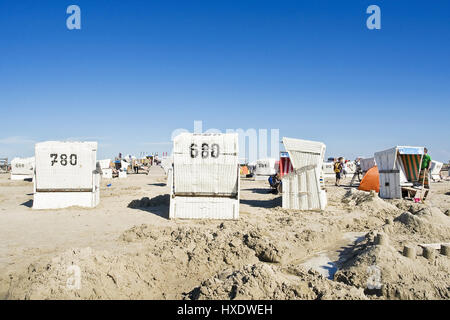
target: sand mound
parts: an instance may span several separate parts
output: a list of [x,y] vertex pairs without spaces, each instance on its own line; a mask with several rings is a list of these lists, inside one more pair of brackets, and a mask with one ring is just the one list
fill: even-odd
[[346,285],[330,281],[318,273],[311,270],[307,271],[298,267],[289,267],[283,270],[279,267],[262,263],[247,265],[238,270],[229,270],[222,272],[207,280],[187,294],[186,298],[197,300],[198,299],[282,299],[328,299],[332,298],[345,299],[365,299],[363,291]]
[[404,212],[398,217],[394,220],[399,222],[402,226],[413,234],[419,234],[425,237],[424,238],[434,242],[438,241],[445,241],[450,240],[450,224],[446,223],[435,217],[422,214],[417,214],[415,215],[409,212]]
[[[450,219],[437,208],[422,204],[403,200],[393,200],[392,203],[402,212],[384,225],[374,229],[366,235],[366,240],[357,245],[351,257],[335,275],[335,280],[363,289],[372,298],[399,299],[448,299],[450,295],[450,261],[447,257],[437,254],[437,258],[431,261],[422,257],[422,248],[418,245],[425,244],[446,242],[450,241]],[[418,256],[414,260],[401,255],[404,245],[413,246]],[[374,245],[375,236],[381,232],[387,233],[389,240],[388,245]],[[372,284],[378,277],[379,287]]]
[[[132,228],[124,232],[119,239],[123,244],[127,243],[133,246],[123,254],[114,254],[110,252],[98,252],[88,248],[70,250],[49,261],[39,261],[20,273],[15,275],[7,295],[8,299],[142,299],[180,298],[174,293],[181,294],[184,285],[186,291],[200,281],[213,274],[228,267],[229,265],[238,266],[258,261],[253,250],[243,243],[243,234],[229,230],[220,225],[215,228],[208,228],[180,226],[176,228],[157,228],[147,225],[140,225]],[[66,285],[68,277],[67,268],[76,264],[80,269],[82,278],[80,290],[69,290]],[[166,292],[172,293],[167,297]]]
[[351,188],[342,197],[339,203],[335,205],[345,210],[350,216],[346,218],[345,213],[339,213],[341,220],[341,225],[346,227],[347,231],[355,231],[359,232],[364,231],[368,231],[383,225],[387,219],[392,219],[402,212],[402,211],[392,204],[382,199],[373,191],[367,192]]
[[256,256],[260,261],[275,262],[280,262],[283,250],[278,247],[280,247],[268,233],[264,234],[258,229],[247,231],[233,231],[227,228],[225,224],[221,222],[216,229],[212,228],[190,227],[181,226],[175,229],[165,228],[156,230],[148,225],[136,226],[124,232],[120,239],[127,242],[141,241],[147,239],[154,240],[166,238],[160,245],[172,248],[185,248],[190,259],[196,259],[201,260],[207,258],[209,262],[216,258],[230,264],[242,255],[247,255]]
[[427,205],[403,201],[403,203],[397,203],[397,206],[408,211],[405,211],[395,218],[393,227],[390,233],[397,241],[404,240],[414,241],[417,243],[429,243],[446,242],[450,241],[450,218],[437,208],[428,206]]
[[141,224],[143,225],[133,227],[123,232],[119,239],[126,242],[132,242],[142,240],[151,239],[155,240],[162,236],[165,236],[169,230],[167,229],[155,228],[151,226],[146,224]]
[[254,230],[244,235],[244,242],[250,249],[254,250],[256,255],[260,261],[267,262],[280,262],[286,249],[278,245],[268,234],[264,234],[259,230]]
[[[155,285],[151,282],[152,277],[147,267],[143,257],[129,257],[112,255],[107,252],[97,252],[88,248],[70,250],[65,252],[46,263],[31,264],[25,272],[12,280],[7,299],[114,299],[153,298],[152,291]],[[79,269],[80,281],[80,287],[77,289],[76,275]]]
[[412,214],[416,214],[422,211],[424,214],[429,213],[430,213],[431,209],[428,205],[421,203],[414,203],[414,202],[401,199],[394,199],[389,201],[391,202],[391,203],[401,210],[411,212]]
[[[307,226],[301,215],[281,212],[279,215],[269,215],[262,217],[259,223],[262,227],[253,225],[239,221],[232,221],[224,222],[211,226],[215,222],[210,222],[203,226],[198,225],[194,227],[180,226],[173,228],[155,228],[149,225],[136,226],[126,231],[121,235],[120,240],[127,242],[151,241],[152,245],[164,246],[171,248],[178,247],[192,254],[190,248],[196,248],[196,253],[204,249],[203,256],[208,252],[221,253],[222,257],[230,263],[245,256],[255,257],[264,262],[282,263],[296,258],[300,258],[309,252],[328,245],[340,237],[336,226],[326,226],[313,222]],[[321,217],[313,217],[318,220]]]
[[[77,249],[66,252],[51,261],[42,261],[32,265],[24,272],[15,276],[7,295],[7,299],[148,299],[155,299],[167,298],[166,292],[174,294],[168,298],[178,298],[174,292],[179,292],[181,283],[186,279],[185,284],[187,290],[206,277],[231,265],[238,266],[251,262],[256,262],[255,252],[243,244],[242,239],[232,237],[230,233],[226,235],[210,230],[204,232],[200,229],[180,227],[174,230],[167,229],[153,230],[146,226],[132,228],[123,234],[121,238],[126,242],[135,245],[134,250],[128,250],[126,254],[114,254],[107,252],[97,252],[90,249]],[[66,283],[68,278],[67,267],[75,265],[80,268],[82,279],[80,290],[71,290],[67,288]]]
[[355,189],[350,189],[344,196],[341,201],[349,207],[358,209],[365,212],[375,214],[379,216],[379,217],[384,216],[383,217],[395,215],[399,211],[397,207],[384,200],[380,198],[376,192],[372,191],[368,192]]
[[365,293],[373,298],[398,299],[450,299],[450,293],[448,289],[450,284],[450,263],[447,257],[438,255],[434,261],[430,261],[419,255],[416,259],[411,259],[403,256],[400,252],[390,245],[375,245],[369,240],[370,235],[366,241],[355,249],[353,258],[347,261],[335,275],[334,280],[363,289]]

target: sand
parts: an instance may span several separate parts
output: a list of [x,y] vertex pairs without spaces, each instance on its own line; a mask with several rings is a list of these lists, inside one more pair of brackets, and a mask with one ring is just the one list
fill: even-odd
[[[304,212],[281,209],[281,196],[270,194],[267,182],[241,179],[240,219],[236,221],[196,220],[168,220],[168,189],[163,169],[153,166],[149,174],[130,175],[125,179],[102,180],[101,185],[101,203],[94,209],[72,208],[57,210],[32,210],[32,182],[10,181],[8,175],[0,174],[0,299],[448,299],[450,295],[449,258],[436,251],[432,259],[423,258],[423,244],[450,243],[450,182],[432,183],[433,192],[425,204],[415,204],[406,200],[382,200],[374,193],[363,192],[347,187],[335,187],[332,181],[325,181],[329,204],[324,212]],[[81,286],[74,289],[70,284],[72,265],[81,271]],[[401,255],[405,244],[414,247],[418,257],[412,259]],[[388,243],[383,245],[375,244],[378,233],[386,236]]]

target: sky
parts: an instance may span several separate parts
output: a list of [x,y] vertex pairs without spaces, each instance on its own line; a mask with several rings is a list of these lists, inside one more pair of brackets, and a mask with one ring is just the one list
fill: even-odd
[[[279,129],[280,136],[321,141],[327,145],[327,156],[370,157],[374,152],[400,145],[427,146],[433,159],[447,162],[450,157],[450,0],[420,1],[393,0],[301,1],[230,0],[202,1],[124,1],[102,0],[40,1],[0,0],[0,157],[33,156],[35,142],[51,140],[93,140],[99,142],[98,158],[113,157],[119,153],[139,155],[144,152],[171,152],[171,134],[176,128],[194,129],[194,121],[202,121],[203,129]],[[67,7],[74,4],[81,8],[81,30],[69,30],[66,25]],[[366,25],[368,6],[374,4],[381,8],[381,30],[369,30]]]

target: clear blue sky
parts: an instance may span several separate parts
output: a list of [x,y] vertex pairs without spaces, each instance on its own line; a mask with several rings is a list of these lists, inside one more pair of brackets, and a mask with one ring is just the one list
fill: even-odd
[[[0,156],[33,156],[35,141],[72,139],[99,141],[99,158],[130,153],[171,151],[170,134],[176,128],[193,129],[193,120],[202,120],[204,129],[279,128],[281,136],[324,141],[327,146],[327,155],[370,156],[373,152],[397,145],[427,145],[434,160],[448,161],[450,155],[450,0],[422,1],[391,0],[356,1],[268,1],[260,0],[220,1],[125,1],[99,0],[43,1],[1,0],[0,5]],[[80,5],[82,30],[66,29],[66,8],[72,4]],[[381,7],[381,30],[368,30],[366,9],[371,3]]]

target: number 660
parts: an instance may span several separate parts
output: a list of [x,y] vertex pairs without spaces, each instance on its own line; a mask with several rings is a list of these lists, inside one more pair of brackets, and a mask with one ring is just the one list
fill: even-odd
[[[201,144],[201,157],[205,159],[209,157],[216,158],[220,157],[219,156],[219,146],[218,144],[214,144],[210,145],[206,143]],[[192,143],[190,147],[190,154],[191,158],[197,158],[199,154],[199,152],[197,144],[193,143]]]

